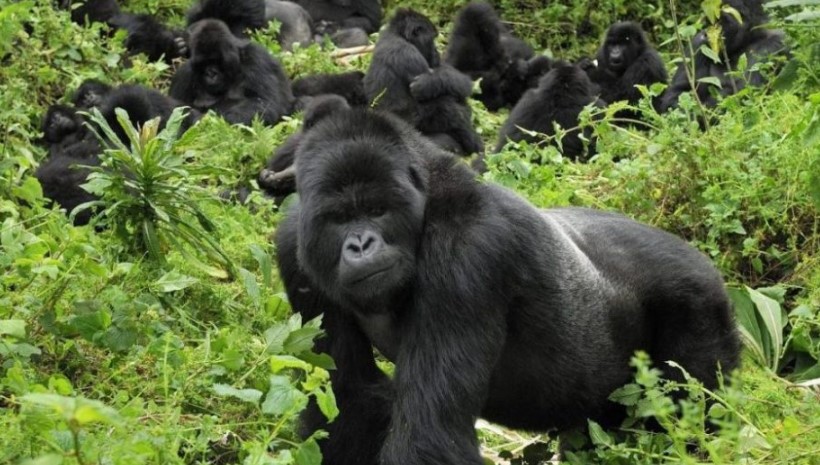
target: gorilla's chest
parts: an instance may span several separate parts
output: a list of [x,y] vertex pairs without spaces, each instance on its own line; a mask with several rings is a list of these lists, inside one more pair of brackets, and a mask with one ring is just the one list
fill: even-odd
[[366,313],[356,312],[356,317],[360,327],[370,341],[372,345],[378,349],[382,354],[390,360],[394,362],[400,343],[400,334],[397,328],[397,320],[394,314],[390,312],[364,314]]

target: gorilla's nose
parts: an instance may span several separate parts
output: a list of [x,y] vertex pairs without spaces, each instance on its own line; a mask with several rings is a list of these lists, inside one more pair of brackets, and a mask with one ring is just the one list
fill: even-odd
[[383,244],[382,238],[378,234],[369,231],[359,234],[350,234],[345,241],[343,247],[343,256],[346,261],[351,262],[355,262],[370,258],[380,250]]

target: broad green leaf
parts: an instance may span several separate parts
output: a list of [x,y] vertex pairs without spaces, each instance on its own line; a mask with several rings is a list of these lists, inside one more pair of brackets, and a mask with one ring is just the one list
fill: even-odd
[[609,400],[625,406],[632,406],[637,403],[643,393],[643,388],[637,384],[631,383],[617,389],[609,396]]
[[746,286],[745,288],[754,303],[758,313],[761,317],[771,342],[770,352],[771,356],[771,368],[775,370],[782,356],[783,346],[783,328],[785,323],[781,307],[776,301],[761,293]]
[[329,388],[324,389],[317,389],[314,393],[316,398],[316,402],[320,410],[328,420],[332,422],[338,415],[339,411],[334,392]]
[[741,289],[731,288],[727,290],[734,307],[741,338],[745,345],[751,350],[755,357],[762,366],[770,367],[770,361],[767,355],[768,351],[769,341],[764,339],[764,332],[758,323],[758,319],[754,304],[746,291]]
[[12,336],[19,339],[22,339],[26,337],[25,328],[26,324],[24,320],[0,320],[0,335],[7,335]]
[[323,333],[321,329],[309,326],[305,326],[290,333],[284,343],[284,350],[290,354],[300,353],[311,349],[314,344],[314,339]]
[[257,244],[253,244],[250,246],[251,252],[258,264],[262,273],[264,286],[269,287],[272,285],[272,263],[270,254],[265,251],[262,247]]
[[715,77],[706,77],[698,79],[698,82],[705,83],[716,86],[716,87],[721,88],[722,88],[722,84],[719,78]]
[[278,415],[282,415],[286,413],[299,411],[304,408],[307,404],[308,399],[306,395],[296,388],[288,377],[277,375],[270,376],[270,388],[262,405],[262,410],[264,414]]
[[590,439],[591,439],[593,444],[597,446],[611,446],[613,442],[611,437],[603,430],[599,424],[591,420],[588,420],[588,427]]
[[270,360],[270,365],[272,373],[277,373],[286,368],[296,368],[305,371],[310,371],[312,367],[307,363],[293,356],[287,355],[273,355]]
[[262,397],[263,393],[255,389],[237,389],[231,386],[223,384],[214,384],[213,388],[215,393],[220,396],[227,397],[233,397],[249,403],[257,404]]
[[198,283],[198,279],[182,274],[174,270],[172,270],[164,275],[153,284],[153,287],[163,293],[168,293],[178,291],[192,286]]
[[322,461],[322,457],[320,449],[314,438],[310,438],[299,446],[294,456],[297,465],[321,465]]
[[244,268],[240,268],[239,273],[242,279],[246,291],[248,295],[251,299],[255,307],[258,307],[260,304],[260,289],[255,276],[250,272]]
[[115,423],[119,420],[119,416],[116,410],[98,401],[80,398],[78,398],[77,405],[74,415],[74,419],[78,424],[83,425],[98,423],[103,423],[110,424]]

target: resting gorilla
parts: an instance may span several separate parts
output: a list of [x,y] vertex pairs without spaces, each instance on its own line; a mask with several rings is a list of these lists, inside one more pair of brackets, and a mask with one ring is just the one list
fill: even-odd
[[[560,64],[541,79],[537,88],[529,90],[513,109],[501,129],[498,143],[495,150],[500,151],[507,142],[525,140],[533,143],[541,139],[537,136],[531,136],[520,129],[525,129],[550,136],[555,134],[554,123],[558,123],[565,130],[578,127],[578,117],[584,107],[592,103],[599,107],[606,105],[595,96],[597,90],[583,70],[576,66]],[[564,155],[573,159],[585,160],[595,153],[594,142],[590,142],[587,151],[584,150],[584,143],[578,136],[578,130],[576,129],[567,133],[560,143]],[[586,139],[590,139],[592,133],[586,128],[584,135]]]
[[[768,19],[759,0],[726,0],[725,3],[739,11],[743,21],[741,25],[730,13],[723,12],[720,17],[723,45],[728,62],[715,63],[700,51],[701,46],[709,42],[704,30],[695,36],[692,43],[692,49],[696,51],[694,59],[695,87],[699,100],[709,107],[717,106],[718,96],[725,97],[734,93],[745,87],[746,83],[756,86],[762,86],[766,81],[765,75],[755,68],[756,64],[766,62],[776,55],[786,56],[789,54],[782,31],[767,30],[762,26]],[[681,63],[675,73],[669,86],[661,97],[658,111],[666,111],[677,106],[680,95],[691,91],[692,87],[686,73],[686,63]],[[747,66],[741,77],[729,75],[737,68],[739,58],[745,54],[747,58]],[[722,82],[720,90],[707,82],[700,82],[705,77],[716,77]],[[723,61],[723,51],[720,55]]]
[[492,6],[484,2],[471,2],[461,10],[456,18],[455,23],[445,56],[445,61],[460,71],[469,75],[474,80],[481,78],[481,92],[477,98],[491,111],[496,111],[502,107],[515,105],[526,90],[536,86],[538,79],[550,69],[552,62],[545,56],[535,56],[533,49],[526,43],[507,32]]
[[[634,106],[641,100],[641,92],[634,86],[639,85],[649,86],[655,83],[666,83],[668,78],[664,63],[655,49],[648,43],[643,30],[636,22],[620,22],[610,26],[603,43],[597,54],[597,66],[587,70],[593,82],[601,88],[600,98],[606,102],[626,101]],[[618,115],[622,117],[634,118],[639,115],[626,111]]]
[[293,0],[308,12],[316,27],[316,32],[320,35],[330,35],[332,40],[340,47],[349,47],[367,44],[368,39],[367,35],[376,32],[379,28],[382,18],[382,9],[379,0]]
[[[112,28],[125,30],[128,34],[124,44],[130,54],[144,53],[152,62],[164,57],[165,61],[170,63],[173,59],[186,56],[188,52],[184,32],[179,30],[173,30],[156,20],[153,16],[146,14],[134,14],[121,11],[119,4],[114,0],[89,0],[85,1],[69,0],[60,0],[60,7],[64,9],[71,9],[71,16],[73,22],[80,24],[84,24],[86,20],[93,22],[102,22],[108,24]],[[72,9],[73,4],[80,5]]]
[[204,19],[192,25],[190,42],[191,58],[178,69],[171,82],[170,95],[182,102],[202,111],[213,110],[231,123],[249,124],[257,114],[264,123],[274,125],[284,116],[290,114],[293,104],[290,82],[278,61],[264,48],[259,45],[234,36],[221,20]]
[[368,98],[378,108],[392,112],[409,122],[424,134],[446,149],[458,154],[479,153],[483,151],[483,142],[472,126],[472,113],[466,101],[472,90],[472,84],[469,78],[449,65],[442,65],[435,44],[437,30],[430,20],[421,14],[407,9],[399,9],[377,42],[371,63],[364,79],[365,92]]
[[[515,428],[535,430],[581,428],[589,417],[606,425],[616,425],[624,412],[607,399],[611,392],[631,380],[630,358],[637,349],[646,350],[668,378],[682,379],[680,372],[663,363],[673,359],[710,388],[716,387],[718,365],[727,373],[738,365],[739,342],[723,280],[705,256],[675,236],[615,214],[576,208],[539,211],[508,189],[478,180],[467,165],[433,145],[397,117],[362,109],[333,111],[306,133],[297,150],[297,188],[300,197],[277,232],[278,263],[292,306],[307,320],[324,312],[323,326],[328,336],[316,344],[334,358],[337,369],[330,374],[341,415],[328,425],[314,404],[303,417],[305,433],[324,427],[331,435],[321,443],[325,465],[482,464],[473,424],[477,416]],[[394,380],[389,380],[374,363],[372,345],[396,364]]]
[[[86,110],[90,108],[80,106],[78,102],[87,103],[96,99],[97,92],[106,91],[98,103],[90,106],[98,108],[103,117],[121,141],[128,144],[126,134],[116,119],[115,108],[124,108],[133,124],[140,126],[154,117],[160,117],[161,129],[173,110],[182,104],[157,91],[136,85],[126,85],[113,89],[106,85],[95,81],[86,81],[75,94],[74,101],[77,107],[62,105],[51,105],[43,122],[43,140],[49,148],[48,157],[34,173],[43,188],[44,197],[52,200],[69,212],[82,203],[95,200],[93,196],[80,187],[85,182],[90,171],[80,166],[95,166],[100,164],[99,155],[103,148],[93,131],[85,125],[85,119],[77,113],[78,109]],[[181,130],[187,130],[201,115],[193,110],[184,121]],[[76,216],[74,225],[87,224],[93,214],[87,210]]]
[[311,17],[302,7],[289,1],[269,0],[201,0],[188,11],[187,16],[189,26],[204,19],[217,19],[223,21],[236,37],[246,38],[246,30],[253,30],[263,28],[272,20],[278,20],[281,24],[278,40],[284,49],[290,50],[293,43],[298,43],[302,46],[306,46],[313,41],[313,29]]

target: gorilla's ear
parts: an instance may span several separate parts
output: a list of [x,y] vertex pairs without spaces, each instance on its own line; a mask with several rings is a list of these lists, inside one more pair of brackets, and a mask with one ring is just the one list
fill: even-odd
[[315,126],[318,122],[335,113],[348,110],[351,108],[347,102],[343,97],[336,95],[328,94],[326,95],[321,95],[311,99],[305,111],[303,122],[303,130],[307,130]]

